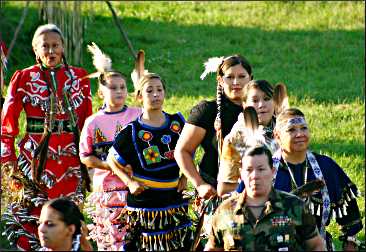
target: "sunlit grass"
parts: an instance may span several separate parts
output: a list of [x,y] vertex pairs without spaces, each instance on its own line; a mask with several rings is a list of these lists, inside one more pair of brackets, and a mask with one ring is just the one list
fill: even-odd
[[[325,2],[321,1],[301,2],[293,1],[279,2],[257,1],[241,2],[196,2],[192,1],[176,2],[112,2],[135,49],[144,49],[146,53],[146,68],[161,75],[167,83],[167,98],[164,104],[166,111],[172,113],[180,110],[187,119],[191,107],[203,99],[213,99],[215,94],[215,78],[212,74],[202,81],[198,78],[203,70],[203,62],[210,57],[239,53],[247,57],[253,66],[255,79],[266,79],[272,83],[282,82],[287,85],[290,96],[290,104],[300,108],[305,114],[310,125],[312,137],[311,148],[316,151],[330,156],[339,164],[357,185],[363,196],[358,201],[361,211],[363,224],[365,221],[365,172],[365,103],[364,99],[365,71],[365,25],[365,2]],[[113,67],[124,72],[128,77],[133,67],[133,60],[114,23],[107,5],[103,2],[85,2],[82,7],[84,15],[87,16],[84,35],[85,46],[93,40],[113,59]],[[26,67],[34,63],[34,57],[31,50],[31,38],[38,23],[38,2],[30,2],[30,10],[9,61],[9,71],[6,76],[7,82],[14,70]],[[2,23],[1,32],[5,42],[9,44],[25,3],[21,2],[5,2],[4,9],[6,23]],[[94,71],[90,55],[84,50],[83,66],[90,72]],[[332,223],[328,229],[335,239],[340,234],[338,225]],[[101,104],[100,99],[95,96],[93,102],[94,112]],[[128,97],[128,104],[137,105],[132,96]],[[24,114],[21,120],[21,134],[24,134]],[[93,79],[92,86],[93,95],[97,88],[96,83]],[[128,80],[129,92],[133,91],[132,82]],[[364,229],[359,235],[360,239],[365,240]],[[201,156],[203,152],[197,151],[196,162]]]

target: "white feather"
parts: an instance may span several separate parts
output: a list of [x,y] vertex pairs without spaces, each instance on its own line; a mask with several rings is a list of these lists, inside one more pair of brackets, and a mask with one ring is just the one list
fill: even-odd
[[243,113],[240,113],[238,117],[238,121],[236,122],[232,128],[231,132],[227,135],[234,147],[240,154],[242,157],[248,148],[253,147],[257,145],[266,145],[272,152],[272,147],[271,149],[267,142],[266,144],[265,133],[262,126],[254,130],[246,126],[244,121],[244,117]]
[[222,62],[224,58],[223,56],[221,57],[214,57],[210,58],[204,63],[205,69],[203,73],[201,74],[200,79],[203,80],[206,76],[207,74],[212,72],[216,72],[218,67]]
[[93,64],[97,70],[98,72],[102,73],[108,71],[110,71],[112,68],[112,61],[109,56],[108,56],[101,51],[97,45],[93,42],[92,41],[92,45],[88,45],[87,47],[88,49],[92,54],[93,60]]

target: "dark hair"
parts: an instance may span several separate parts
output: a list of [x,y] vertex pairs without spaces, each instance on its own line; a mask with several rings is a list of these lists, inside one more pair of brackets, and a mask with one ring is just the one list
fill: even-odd
[[106,78],[111,77],[121,77],[126,83],[127,79],[125,76],[125,75],[118,71],[114,70],[110,70],[100,74],[100,76],[98,78],[99,85],[100,84],[105,86],[107,84],[106,82]]
[[238,54],[234,54],[223,59],[222,63],[218,66],[217,73],[217,77],[222,76],[223,76],[225,71],[229,68],[231,67],[239,64],[243,66],[243,67],[248,73],[252,78],[252,68],[248,60],[244,57]]
[[243,157],[250,156],[260,155],[265,154],[266,158],[267,156],[268,163],[271,169],[273,169],[273,165],[272,154],[270,150],[264,145],[256,145],[258,146],[251,147],[245,151]]
[[66,198],[58,198],[49,201],[45,203],[43,207],[50,207],[57,211],[61,217],[61,220],[67,225],[72,225],[72,224],[76,226],[75,233],[74,232],[73,237],[74,239],[76,235],[81,234],[81,221],[84,221],[84,217],[77,205],[72,201]]
[[[253,77],[252,72],[252,68],[248,60],[244,57],[238,54],[234,54],[223,59],[222,63],[218,66],[217,73],[217,79],[223,76],[225,71],[229,68],[231,67],[239,64],[243,66],[243,68],[247,71],[251,78],[252,79]],[[221,85],[217,85],[216,95],[217,111],[215,122],[215,127],[216,132],[218,132],[217,136],[221,136],[222,138],[222,135],[220,131],[222,131],[221,115],[222,99],[223,89]],[[223,140],[218,137],[219,149],[219,153],[221,152],[221,148],[220,144]]]
[[243,93],[243,100],[245,103],[248,97],[248,93],[252,88],[256,88],[259,89],[265,93],[268,97],[273,98],[274,91],[273,87],[268,81],[264,80],[252,80],[244,86]]

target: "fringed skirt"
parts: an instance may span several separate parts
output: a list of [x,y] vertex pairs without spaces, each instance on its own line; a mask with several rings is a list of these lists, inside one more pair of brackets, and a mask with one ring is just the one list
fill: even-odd
[[[11,245],[16,245],[19,250],[37,250],[41,247],[38,237],[37,224],[43,204],[49,200],[63,196],[73,201],[78,205],[82,204],[84,199],[81,187],[81,178],[78,160],[77,156],[65,157],[60,158],[61,164],[56,161],[51,159],[47,160],[45,171],[40,179],[46,187],[42,189],[35,184],[31,175],[31,159],[27,152],[23,151],[18,158],[18,167],[17,167],[22,185],[17,192],[14,192],[6,209],[2,214],[1,218],[4,223],[4,230],[3,234]],[[51,173],[56,169],[59,174]]]
[[88,225],[89,233],[90,238],[96,242],[99,250],[116,251],[122,251],[125,244],[125,237],[128,229],[127,216],[127,210],[124,208],[126,204],[126,196],[129,191],[121,190],[120,191],[104,192],[94,192],[87,198],[86,207],[86,211],[89,216],[91,216],[93,223]]
[[[202,199],[197,196],[196,197],[193,204],[193,210],[196,214],[198,216],[198,220],[196,221],[200,221],[199,220],[200,215],[203,214],[203,223],[201,227],[196,226],[196,228],[195,233],[199,232],[200,239],[200,243],[197,247],[198,250],[203,250],[204,247],[208,240],[209,234],[211,230],[211,226],[212,218],[217,208],[221,203],[223,199],[218,197],[212,198],[214,199],[206,200]],[[205,210],[202,214],[202,212],[205,207],[207,208]],[[197,230],[198,227],[201,230]]]
[[192,224],[188,215],[188,203],[186,202],[178,205],[173,205],[162,208],[136,208],[127,206],[128,216],[129,230],[128,241],[125,248],[127,250],[161,251],[179,250],[184,251],[188,251],[193,240],[193,233],[191,229]]

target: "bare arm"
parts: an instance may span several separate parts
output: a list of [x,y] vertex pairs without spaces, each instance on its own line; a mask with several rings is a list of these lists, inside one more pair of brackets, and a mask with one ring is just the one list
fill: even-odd
[[186,123],[182,131],[176,146],[174,154],[176,161],[183,173],[192,183],[197,190],[200,197],[207,199],[216,194],[215,189],[210,185],[204,182],[198,172],[196,168],[192,157],[194,152],[202,141],[206,133],[206,130],[200,127],[187,123]]
[[97,168],[105,170],[110,170],[110,168],[107,162],[100,159],[93,155],[91,155],[89,156],[80,158],[81,162],[89,168]]
[[309,251],[326,251],[326,249],[324,241],[322,237],[318,234],[318,235],[312,238],[305,241],[306,249]]

